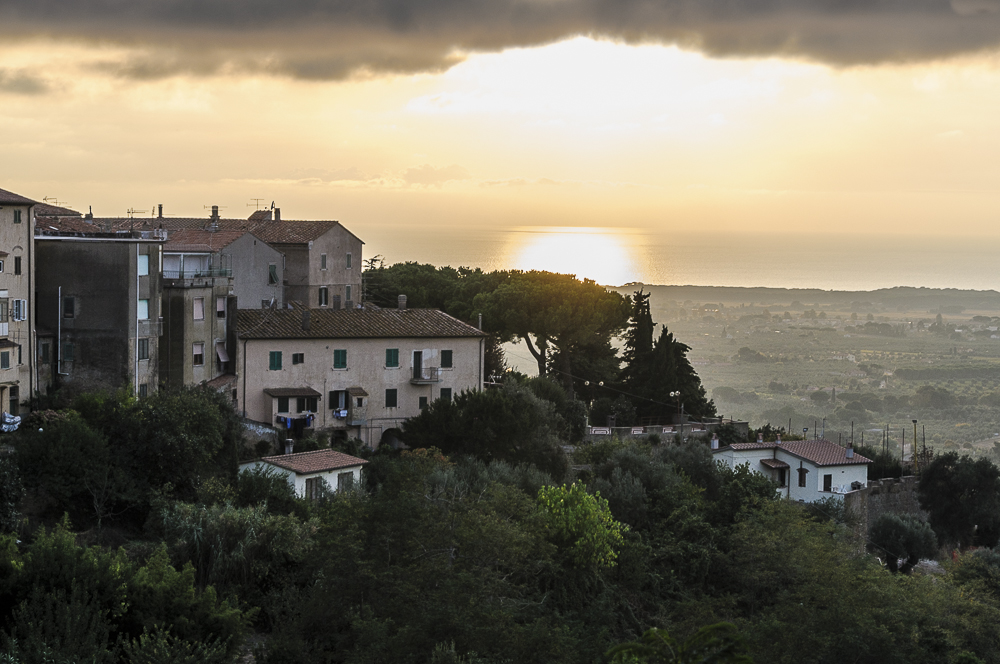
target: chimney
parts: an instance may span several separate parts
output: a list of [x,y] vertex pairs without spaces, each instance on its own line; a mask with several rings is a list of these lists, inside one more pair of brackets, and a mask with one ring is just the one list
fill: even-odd
[[302,314],[302,323],[301,323],[303,331],[310,331],[310,323],[311,313],[309,309],[305,309]]
[[211,218],[214,222],[215,221],[219,219],[219,211],[218,205],[213,205],[212,208]]
[[758,433],[757,441],[758,443],[762,443],[764,442],[762,433]]
[[719,439],[717,434],[713,433],[711,440],[711,450],[719,450]]
[[163,204],[158,204],[157,209],[158,207],[158,217],[156,218],[162,219],[163,217]]
[[407,295],[398,295],[398,311],[405,311],[407,306]]
[[849,459],[853,459],[854,457],[853,443],[848,443],[848,446],[846,450],[846,458]]
[[274,208],[273,213],[274,222],[275,221],[280,222],[281,220],[280,212],[280,208]]
[[288,455],[293,454],[294,446],[294,440],[290,438],[285,440],[285,454]]
[[90,221],[92,223],[93,218],[92,207],[93,206],[89,206],[88,213],[86,213],[85,218],[85,219]]

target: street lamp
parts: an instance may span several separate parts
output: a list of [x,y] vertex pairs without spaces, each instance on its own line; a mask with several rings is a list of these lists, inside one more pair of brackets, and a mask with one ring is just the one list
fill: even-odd
[[913,453],[912,455],[916,472],[919,474],[920,470],[916,444],[917,438],[917,419],[912,419],[913,426],[914,428],[912,449]]
[[677,410],[677,422],[680,423],[680,405],[679,396],[681,395],[680,391],[672,391],[668,393],[670,397],[675,399]]

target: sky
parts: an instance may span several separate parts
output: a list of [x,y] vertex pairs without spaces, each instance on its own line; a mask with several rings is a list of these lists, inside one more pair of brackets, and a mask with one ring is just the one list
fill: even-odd
[[161,202],[167,214],[195,216],[218,204],[225,216],[243,216],[274,201],[285,218],[339,219],[368,241],[391,232],[446,246],[479,231],[556,230],[517,255],[571,255],[589,264],[615,236],[669,238],[674,235],[850,236],[1000,237],[1000,0],[420,0],[0,0],[0,188],[104,215],[147,215]]

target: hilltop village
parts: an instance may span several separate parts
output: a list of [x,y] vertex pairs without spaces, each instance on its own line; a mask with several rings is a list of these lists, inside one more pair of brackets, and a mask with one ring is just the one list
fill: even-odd
[[[5,664],[310,662],[435,664],[713,662],[1000,663],[1000,470],[987,459],[917,449],[915,431],[909,448],[826,441],[816,426],[801,431],[722,418],[687,356],[691,348],[654,320],[649,291],[620,293],[574,275],[363,262],[363,241],[337,221],[291,220],[276,206],[241,218],[173,218],[160,207],[148,218],[97,217],[0,190],[0,604],[0,661]],[[535,377],[508,368],[502,343],[521,340],[539,368]]]

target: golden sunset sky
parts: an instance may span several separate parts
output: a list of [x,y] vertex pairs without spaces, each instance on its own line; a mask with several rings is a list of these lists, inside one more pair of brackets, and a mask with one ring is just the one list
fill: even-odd
[[0,188],[110,216],[163,203],[168,214],[196,216],[216,203],[226,216],[246,216],[252,198],[274,201],[288,218],[337,218],[364,236],[394,227],[438,229],[564,227],[670,232],[851,233],[1000,236],[1000,3],[993,0],[752,1],[692,0],[429,0],[186,2],[179,0],[0,0]]

